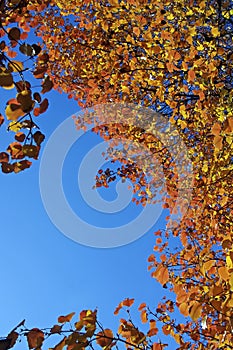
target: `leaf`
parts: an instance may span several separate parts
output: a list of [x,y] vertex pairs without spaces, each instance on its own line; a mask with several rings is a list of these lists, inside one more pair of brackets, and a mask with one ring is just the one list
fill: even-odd
[[[10,89],[14,88],[13,77],[11,73],[5,70],[1,72],[0,73],[0,86],[6,89]],[[1,71],[1,67],[0,69]]]
[[196,75],[194,70],[189,70],[188,73],[188,82],[192,83],[193,82],[194,82]]
[[0,112],[0,127],[4,122],[4,118],[2,114]]
[[224,131],[227,133],[231,134],[233,131],[233,117],[231,117],[227,118],[227,119],[224,126]]
[[22,110],[24,113],[28,113],[33,109],[35,102],[32,98],[30,90],[24,90],[17,94],[17,100],[20,104],[20,106]]
[[137,27],[133,27],[133,33],[138,37],[140,34],[140,29]]
[[133,304],[135,300],[134,298],[130,299],[131,298],[127,298],[123,300],[122,305],[124,306],[131,307]]
[[39,148],[37,146],[33,145],[23,145],[22,148],[23,154],[28,157],[37,159],[38,158]]
[[105,329],[102,331],[97,333],[96,338],[96,343],[102,347],[102,348],[109,347],[111,344],[113,340],[114,339],[110,339],[114,337],[113,334],[113,333],[110,329]]
[[65,316],[60,316],[58,317],[58,321],[59,323],[63,323],[70,322],[73,317],[75,314],[75,312],[73,312]]
[[10,122],[8,128],[9,131],[17,132],[21,129],[23,124],[19,122]]
[[145,309],[143,311],[142,309],[141,316],[141,322],[143,323],[147,323],[148,322],[147,313]]
[[7,339],[8,338],[4,339],[0,339],[0,350],[6,350],[10,349],[11,345],[10,347],[11,343],[11,339]]
[[48,100],[46,97],[40,104],[40,113],[44,113],[47,109],[49,104],[48,105]]
[[2,172],[8,174],[8,173],[12,173],[14,170],[14,166],[12,164],[8,163],[5,163],[5,162],[1,164],[1,166]]
[[8,163],[9,161],[9,154],[5,152],[1,152],[0,155],[0,163],[6,163],[4,162]]
[[223,266],[221,267],[219,267],[218,270],[219,275],[221,278],[222,279],[225,281],[228,281],[229,279],[229,273],[227,267]]
[[179,309],[182,315],[186,316],[186,318],[189,314],[189,304],[184,302],[179,305]]
[[169,280],[169,273],[167,267],[164,266],[160,264],[159,266],[153,274],[153,278],[154,276],[158,281],[160,283],[163,285],[165,285]]
[[164,325],[162,326],[162,330],[165,335],[170,335],[171,333],[171,327],[168,323],[168,325]]
[[53,85],[54,85],[52,81],[51,81],[49,76],[47,76],[44,80],[42,84],[42,88],[41,93],[43,94],[50,91],[53,87]]
[[33,50],[33,56],[37,56],[41,51],[41,47],[40,46],[36,44],[32,44],[31,46]]
[[21,117],[25,114],[20,107],[20,106],[19,104],[17,109],[14,109],[14,106],[15,105],[11,104],[7,106],[5,110],[5,113],[8,120],[17,121],[19,117]]
[[37,328],[34,328],[28,332],[27,335],[27,340],[29,348],[29,349],[40,348],[44,340],[44,334],[41,330]]
[[8,33],[8,36],[9,40],[13,40],[18,41],[20,38],[20,33],[21,33],[19,29],[16,27],[14,27],[10,29]]
[[201,317],[202,309],[202,305],[198,302],[194,302],[194,303],[191,307],[189,311],[189,314],[193,321],[195,322]]
[[19,72],[23,71],[24,68],[23,63],[24,62],[12,60],[8,65],[8,69],[10,69],[14,72]]
[[47,67],[44,66],[40,67],[42,66],[37,66],[35,70],[33,72],[34,77],[37,79],[45,78],[44,77],[44,76],[47,70]]
[[39,104],[41,101],[41,95],[39,93],[35,92],[33,95],[33,97]]
[[15,136],[15,140],[19,142],[23,142],[25,139],[26,135],[22,132],[18,132]]
[[62,329],[62,326],[60,325],[55,325],[51,328],[50,333],[52,334],[56,334],[56,333],[60,334]]
[[12,164],[13,168],[13,171],[16,173],[20,172],[28,168],[30,168],[30,167],[32,164],[33,163],[27,160],[22,160],[17,162],[16,162]]
[[8,334],[7,339],[11,340],[10,341],[9,349],[10,348],[14,347],[14,344],[15,346],[17,340],[19,336],[19,334],[15,331],[14,330],[12,331]]
[[142,309],[146,308],[146,303],[141,303],[138,308],[139,311],[144,310]]
[[161,343],[153,343],[152,350],[163,350],[163,345],[162,347]]
[[223,146],[222,140],[223,140],[221,136],[215,136],[213,142],[216,149],[221,150]]
[[33,134],[33,138],[35,142],[38,146],[40,146],[42,142],[43,142],[45,138],[44,134],[43,134],[39,131],[38,131]]
[[8,146],[7,151],[9,153],[10,153],[12,159],[20,159],[24,158],[24,154],[22,148],[23,148],[21,144],[17,142],[13,142]]
[[23,45],[22,43],[19,47],[20,52],[27,56],[33,56],[34,51],[32,46],[28,44],[24,43]]
[[232,292],[233,290],[233,273],[232,274],[231,272],[229,281],[230,289]]
[[215,265],[216,261],[212,259],[208,261],[207,261],[202,265],[201,269],[200,269],[203,275],[205,276],[206,272],[207,274],[208,272],[212,267],[213,266]]
[[30,82],[26,81],[17,81],[19,82],[15,82],[15,86],[17,90],[18,94],[19,93],[26,90],[29,91],[31,87],[31,86]]
[[84,324],[83,320],[81,320],[77,322],[76,321],[75,326],[76,330],[77,330],[79,331],[83,328]]
[[216,28],[212,28],[211,31],[212,36],[215,37],[219,36],[220,34],[220,33],[217,27]]
[[218,136],[220,134],[221,130],[221,125],[217,122],[212,126],[211,131],[211,133],[216,136]]

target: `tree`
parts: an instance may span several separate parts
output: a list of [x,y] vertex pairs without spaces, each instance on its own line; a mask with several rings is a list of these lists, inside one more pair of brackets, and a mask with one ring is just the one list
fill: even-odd
[[[48,102],[36,91],[32,94],[32,84],[23,76],[32,73],[34,78],[41,79],[42,95],[53,88],[67,93],[69,98],[74,98],[82,108],[105,103],[122,103],[148,107],[160,113],[164,119],[177,129],[186,147],[193,166],[193,195],[186,212],[179,225],[168,226],[166,230],[156,232],[155,253],[148,258],[153,277],[176,294],[176,299],[162,301],[154,311],[142,303],[139,307],[143,323],[147,323],[151,326],[146,334],[140,331],[131,320],[122,320],[118,331],[120,339],[109,330],[104,330],[97,321],[95,311],[83,311],[74,327],[67,330],[69,335],[54,349],[61,349],[68,345],[68,349],[92,347],[94,338],[100,346],[110,348],[123,341],[129,348],[144,348],[163,349],[166,344],[153,342],[153,338],[158,331],[157,323],[162,323],[162,333],[172,336],[177,342],[179,349],[233,349],[232,326],[233,275],[232,222],[233,205],[232,160],[233,137],[232,90],[232,60],[233,4],[229,1],[213,0],[151,1],[135,0],[83,1],[79,0],[42,2],[19,1],[1,2],[1,60],[0,84],[4,89],[17,88],[16,98],[9,100],[4,114],[10,122],[8,128],[16,132],[15,140],[6,151],[0,154],[3,172],[18,172],[31,165],[27,158],[37,159],[44,136],[39,130],[34,133],[34,118],[47,110]],[[166,181],[167,193],[164,188],[164,206],[172,212],[177,198],[179,174],[170,151],[153,133],[150,118],[139,116],[139,126],[123,122],[124,115],[120,116],[116,123],[110,123],[97,111],[97,115],[102,121],[102,125],[92,129],[109,142],[109,156],[113,162],[120,159],[122,166],[115,171],[109,169],[100,171],[96,178],[96,186],[106,186],[118,176],[131,179],[134,183],[135,201],[144,205],[149,201],[154,201],[161,184],[157,172],[152,168],[149,183],[144,176],[154,159],[160,159]],[[46,331],[25,329],[21,331],[29,340],[29,348],[41,347]],[[135,144],[139,144],[151,154],[142,163],[134,161]],[[119,138],[119,144],[123,136],[131,142],[131,149],[126,156],[124,143],[120,152],[112,140]],[[22,41],[27,40],[27,30],[35,29],[41,43],[31,44]],[[174,320],[172,314],[177,308],[188,320],[180,324]],[[89,113],[76,121],[76,126],[81,128],[91,121]],[[47,335],[66,332],[57,325],[47,331]],[[178,248],[169,247],[169,237],[177,237]],[[18,52],[29,57],[29,61],[13,60]],[[122,306],[130,307],[133,301],[127,299],[119,304],[116,314]],[[62,325],[74,315],[70,314],[58,320]],[[184,199],[186,182],[184,173],[183,187]],[[20,81],[16,83],[13,74],[19,75]],[[30,67],[26,72],[25,63]]]

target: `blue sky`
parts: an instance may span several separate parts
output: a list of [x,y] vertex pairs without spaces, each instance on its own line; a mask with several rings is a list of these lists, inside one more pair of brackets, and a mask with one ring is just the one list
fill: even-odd
[[[118,248],[100,249],[83,246],[69,239],[56,228],[50,220],[43,205],[40,193],[39,180],[39,174],[40,160],[33,162],[32,168],[18,174],[1,175],[1,245],[2,249],[0,257],[1,261],[2,290],[0,302],[1,318],[1,335],[3,336],[25,317],[28,327],[43,327],[52,326],[56,321],[58,316],[74,311],[78,313],[83,309],[99,308],[99,318],[105,327],[113,327],[116,331],[117,317],[112,315],[117,304],[126,297],[135,298],[137,307],[141,302],[146,302],[153,308],[165,291],[150,275],[147,271],[147,258],[152,252],[155,243],[154,230],[165,227],[164,212],[151,230],[133,243]],[[77,169],[86,150],[101,140],[93,134],[83,139],[80,145],[76,144],[72,148],[65,161],[63,171],[64,189],[68,201],[75,212],[79,214],[81,199],[77,184]],[[46,139],[42,148],[42,152],[50,136],[57,126],[65,119],[78,111],[76,101],[68,100],[66,96],[52,91],[48,95],[50,102],[50,106],[47,112],[37,119],[42,132],[46,133]],[[103,212],[99,217],[95,210],[95,218],[92,211],[84,210],[82,205],[82,214],[85,220],[95,221],[100,227],[104,222]],[[140,209],[130,203],[130,209],[121,211],[121,222],[126,222],[129,216],[133,217]],[[9,142],[9,137],[13,137],[12,133],[6,133],[4,124],[1,129],[1,151]],[[109,190],[100,191],[106,200],[116,197],[115,184]],[[5,103],[4,96],[12,97],[13,92],[8,92],[2,95],[2,107]],[[24,349],[22,345],[18,344],[15,349]],[[109,220],[109,213],[105,220]],[[135,318],[139,317],[135,311]]]

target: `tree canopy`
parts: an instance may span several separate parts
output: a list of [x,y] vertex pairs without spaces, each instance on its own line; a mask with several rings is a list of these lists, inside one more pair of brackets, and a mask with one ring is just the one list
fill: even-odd
[[[49,98],[42,96],[53,89],[67,93],[68,97],[76,100],[82,108],[105,104],[135,105],[148,108],[160,114],[162,125],[169,123],[178,131],[191,160],[193,177],[192,196],[181,222],[155,232],[156,238],[154,252],[148,259],[151,276],[177,296],[172,300],[162,300],[154,311],[143,303],[139,306],[142,322],[148,325],[147,333],[140,331],[131,319],[121,319],[116,336],[111,329],[104,329],[98,321],[96,311],[83,310],[74,326],[65,327],[74,314],[58,317],[58,324],[46,330],[26,329],[23,322],[0,343],[2,350],[11,348],[20,334],[25,335],[30,349],[40,349],[47,336],[58,334],[64,337],[53,349],[86,349],[95,343],[104,348],[111,348],[121,343],[130,348],[161,350],[167,347],[165,343],[156,341],[159,332],[172,337],[177,341],[177,349],[233,349],[232,327],[233,283],[233,155],[233,70],[233,3],[227,0],[179,0],[174,2],[167,0],[128,0],[88,1],[82,0],[54,1],[2,0],[0,4],[0,87],[12,91],[12,98],[8,100],[0,118],[1,127],[15,132],[14,141],[0,153],[2,173],[17,173],[31,166],[31,160],[39,158],[40,147],[46,136],[39,129],[40,114],[47,112],[49,116]],[[160,159],[167,187],[162,189],[164,206],[172,212],[178,195],[178,184],[182,178],[184,203],[180,203],[180,210],[187,200],[187,173],[180,174],[170,151],[153,132],[153,119],[139,114],[139,124],[135,127],[133,117],[124,124],[124,114],[114,123],[98,113],[103,125],[92,128],[94,132],[99,133],[109,144],[108,154],[112,161],[120,160],[122,165],[116,170],[100,170],[96,177],[96,187],[107,186],[118,177],[130,179],[133,183],[136,203],[144,205],[148,202],[156,200],[156,196],[161,187],[160,176],[151,165],[154,159]],[[142,163],[134,160],[134,143],[142,146],[151,155]],[[90,121],[90,113],[75,120],[77,128],[85,128]],[[130,308],[134,299],[124,299],[115,310],[116,315],[122,307]],[[116,147],[123,139],[130,140],[132,149],[126,153],[126,146]],[[185,317],[184,323],[174,320],[173,313],[178,311]],[[180,242],[176,248],[168,243],[172,236]],[[29,33],[34,33],[36,39],[32,45]],[[148,182],[144,174],[149,171],[150,175]]]

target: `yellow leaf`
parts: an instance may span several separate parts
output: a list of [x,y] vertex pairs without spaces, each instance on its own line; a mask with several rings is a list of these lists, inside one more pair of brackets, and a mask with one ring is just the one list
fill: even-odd
[[5,113],[8,120],[17,121],[17,119],[25,114],[22,110],[21,108],[17,108],[16,110],[12,110],[11,105],[7,105],[6,110],[5,108]]
[[202,170],[204,172],[208,172],[208,164],[207,163],[203,165]]
[[130,94],[130,91],[128,87],[126,86],[122,86],[122,92],[124,92],[128,94]]
[[229,281],[230,286],[230,290],[233,291],[233,273],[231,273]]
[[228,256],[226,256],[226,262],[227,266],[229,269],[233,268],[233,263],[231,258],[228,254]]
[[[187,126],[187,125],[186,121],[182,120],[178,120],[177,124],[181,126],[181,129],[185,129]],[[183,115],[182,112],[181,114]]]
[[173,20],[174,19],[174,15],[171,13],[165,17],[169,20]]
[[215,37],[219,36],[220,33],[217,27],[216,28],[212,28],[211,31],[212,36]]
[[232,308],[233,306],[233,295],[230,295],[232,296],[228,299],[227,304],[227,306]]
[[22,128],[22,124],[18,122],[10,122],[8,127],[10,131],[17,132]]
[[107,22],[106,21],[101,24],[103,29],[105,29],[103,30],[107,32],[108,31],[108,27],[109,27]]
[[21,72],[24,68],[23,63],[20,61],[16,61],[14,60],[10,62],[9,65],[9,69],[10,67],[13,71],[14,72]]

